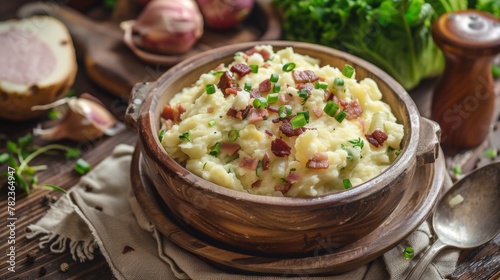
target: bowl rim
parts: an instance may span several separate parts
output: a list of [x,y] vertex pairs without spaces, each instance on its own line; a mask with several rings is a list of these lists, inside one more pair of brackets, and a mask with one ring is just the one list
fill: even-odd
[[[285,207],[296,207],[297,205],[318,207],[335,204],[336,205],[363,199],[384,189],[386,185],[395,180],[402,174],[407,173],[409,168],[416,162],[416,153],[419,140],[420,128],[420,114],[413,100],[404,88],[393,78],[376,66],[356,56],[339,50],[311,43],[279,40],[281,41],[267,41],[247,42],[229,45],[209,50],[189,58],[172,67],[151,84],[146,97],[141,107],[138,122],[139,141],[142,150],[163,170],[171,176],[207,194],[224,197],[229,200],[245,201],[260,205],[271,205]],[[355,68],[360,67],[376,76],[395,92],[396,97],[402,102],[410,127],[407,131],[411,132],[411,135],[405,135],[407,145],[403,147],[400,154],[392,164],[379,175],[350,189],[325,194],[313,197],[287,197],[256,195],[227,188],[202,178],[183,167],[168,155],[156,136],[158,132],[153,129],[159,116],[155,116],[155,110],[161,95],[162,84],[169,79],[178,79],[185,73],[192,69],[200,67],[214,60],[224,58],[232,58],[234,53],[252,48],[257,45],[270,45],[279,48],[292,47],[296,49],[309,49],[345,59]]]

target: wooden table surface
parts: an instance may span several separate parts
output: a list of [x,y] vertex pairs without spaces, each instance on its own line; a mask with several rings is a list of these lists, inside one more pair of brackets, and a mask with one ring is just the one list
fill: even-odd
[[[83,263],[72,260],[70,253],[52,254],[48,248],[39,249],[37,239],[27,239],[25,230],[28,225],[37,221],[44,215],[49,208],[46,198],[52,196],[59,197],[61,193],[44,190],[35,190],[28,196],[18,193],[16,197],[15,214],[17,218],[16,225],[16,262],[15,273],[8,271],[7,255],[9,246],[7,242],[8,230],[6,226],[7,222],[7,199],[6,188],[2,188],[0,196],[0,231],[1,235],[0,252],[0,279],[114,279],[103,255],[97,253],[94,260]],[[474,249],[462,251],[457,268],[450,278],[455,279],[500,279],[500,235],[486,245]],[[63,144],[80,148],[83,153],[83,158],[94,166],[107,156],[118,143],[134,144],[137,140],[134,133],[128,130],[112,137],[104,137],[93,141],[77,142],[60,142]],[[53,184],[68,189],[79,180],[79,176],[66,161],[63,157],[53,156],[40,156],[34,163],[48,163],[49,169],[38,174],[41,182]],[[122,119],[126,108],[126,101],[111,94],[91,81],[84,69],[80,68],[73,88],[77,94],[88,92],[101,100],[117,118]],[[0,120],[0,135],[4,135],[8,139],[14,140],[30,132],[37,124],[39,120],[17,123]],[[430,80],[425,82],[411,93],[424,116],[428,115],[430,100],[430,89],[434,80]],[[15,18],[15,13],[17,9],[30,0],[1,0],[0,5],[0,21]],[[32,264],[28,263],[26,256],[29,251],[37,251],[36,261]],[[476,160],[470,156],[463,160],[464,165],[470,169],[474,167]],[[59,268],[62,263],[69,263],[69,271],[61,272]],[[0,153],[5,151],[5,139],[0,139]],[[7,165],[1,165],[0,172],[7,171]],[[36,140],[35,144],[45,144],[41,140]],[[497,80],[497,102],[499,85]],[[483,147],[478,149],[478,155]],[[3,186],[6,181],[0,181]],[[499,138],[497,132],[496,143]]]

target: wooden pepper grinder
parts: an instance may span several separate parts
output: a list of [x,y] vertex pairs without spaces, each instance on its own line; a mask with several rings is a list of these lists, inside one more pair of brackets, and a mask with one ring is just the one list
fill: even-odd
[[466,10],[442,15],[434,24],[432,28],[433,39],[443,52],[445,59],[445,70],[435,88],[432,101],[431,118],[440,124],[442,131],[441,144],[446,154],[452,154],[479,146],[488,135],[495,108],[495,96],[493,88],[493,79],[491,71],[493,58],[500,52],[500,20],[494,16],[483,12],[472,10]]

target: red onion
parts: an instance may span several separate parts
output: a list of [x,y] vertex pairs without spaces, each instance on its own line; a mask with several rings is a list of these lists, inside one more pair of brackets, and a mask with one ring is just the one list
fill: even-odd
[[206,24],[210,27],[217,29],[226,29],[231,28],[237,25],[245,20],[250,13],[252,9],[254,4],[254,0],[197,0],[197,2],[203,15]]
[[133,32],[139,34],[140,38],[138,45],[150,52],[162,54],[181,54],[190,50],[203,33],[203,19],[198,7],[193,0],[153,0],[148,3],[136,20],[130,25]]

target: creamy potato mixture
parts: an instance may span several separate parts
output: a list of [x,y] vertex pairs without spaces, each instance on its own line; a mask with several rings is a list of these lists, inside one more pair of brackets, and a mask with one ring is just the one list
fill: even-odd
[[261,45],[247,51],[235,53],[232,64],[222,65],[203,75],[191,86],[183,89],[163,108],[162,119],[163,127],[159,133],[160,141],[168,154],[198,176],[227,188],[259,195],[301,197],[316,196],[353,187],[378,175],[391,164],[398,155],[404,132],[403,125],[398,124],[388,104],[381,101],[382,94],[373,80],[366,78],[357,82],[354,68],[347,64],[340,69],[328,65],[320,66],[320,61],[312,57],[295,53],[291,47],[276,51],[271,46]]

